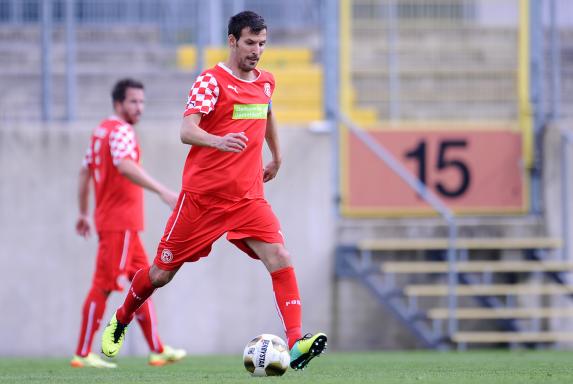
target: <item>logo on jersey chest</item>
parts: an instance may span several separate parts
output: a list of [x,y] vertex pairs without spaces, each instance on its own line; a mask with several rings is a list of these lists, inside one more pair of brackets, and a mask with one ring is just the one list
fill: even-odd
[[267,97],[270,97],[271,95],[271,87],[270,83],[266,82],[264,85],[264,92]]
[[266,119],[268,111],[268,104],[234,104],[233,108],[233,112],[232,119]]

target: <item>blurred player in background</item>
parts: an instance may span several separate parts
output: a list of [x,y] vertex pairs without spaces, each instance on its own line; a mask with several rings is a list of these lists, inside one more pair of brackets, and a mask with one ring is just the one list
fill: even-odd
[[[284,326],[291,354],[291,368],[303,369],[311,359],[321,354],[326,347],[327,337],[324,333],[301,335],[301,303],[297,282],[290,255],[285,248],[279,222],[263,194],[263,183],[272,180],[276,175],[281,164],[281,154],[276,126],[271,107],[271,98],[275,85],[274,77],[268,72],[255,68],[265,48],[267,28],[262,17],[253,12],[240,12],[229,20],[228,43],[230,55],[227,61],[203,72],[197,79],[190,92],[181,129],[181,141],[192,145],[184,167],[182,192],[167,225],[152,266],[142,270],[135,276],[124,303],[113,316],[102,335],[102,352],[111,357],[117,354],[123,342],[126,328],[140,308],[157,288],[166,285],[185,262],[193,262],[209,255],[213,243],[226,232],[229,241],[253,258],[261,260],[270,273],[278,311]],[[265,138],[273,159],[263,169],[262,150]]]
[[[89,184],[92,178],[95,190],[95,225],[99,239],[96,266],[91,288],[85,300],[83,308],[81,330],[75,355],[71,361],[73,367],[115,368],[116,364],[105,361],[91,351],[93,336],[99,327],[109,294],[115,290],[124,290],[118,279],[125,277],[131,281],[138,270],[148,270],[149,263],[138,234],[143,228],[143,188],[155,192],[172,210],[177,202],[177,195],[149,176],[139,164],[140,152],[133,126],[139,121],[144,108],[144,88],[142,83],[131,79],[124,79],[117,83],[111,93],[115,115],[103,121],[93,132],[79,176],[79,217],[76,224],[78,234],[85,237],[90,235],[91,230],[88,214]],[[148,364],[158,366],[179,360],[185,356],[186,352],[162,344],[157,331],[156,317],[152,301],[148,300],[134,312],[151,351]]]

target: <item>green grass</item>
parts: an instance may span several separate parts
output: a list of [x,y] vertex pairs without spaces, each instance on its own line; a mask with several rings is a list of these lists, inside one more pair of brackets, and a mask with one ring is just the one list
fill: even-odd
[[330,353],[313,361],[308,369],[303,372],[288,371],[283,377],[263,378],[253,378],[243,369],[241,356],[190,356],[180,363],[161,368],[147,367],[145,358],[119,358],[120,367],[114,370],[75,369],[68,367],[68,359],[10,358],[0,359],[0,383],[118,383],[260,383],[264,382],[328,384],[335,383],[351,384],[356,383],[404,384],[413,383],[459,384],[472,383],[487,384],[504,383],[573,383],[573,353],[550,351],[528,352],[481,352],[447,353],[427,351],[415,352]]

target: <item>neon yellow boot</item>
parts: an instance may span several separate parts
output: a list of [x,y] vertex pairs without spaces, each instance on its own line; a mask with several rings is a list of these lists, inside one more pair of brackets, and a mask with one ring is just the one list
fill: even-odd
[[290,351],[291,360],[290,364],[291,368],[297,370],[304,369],[313,358],[318,356],[323,353],[327,345],[327,335],[323,333],[317,333],[313,335],[308,334],[296,341]]

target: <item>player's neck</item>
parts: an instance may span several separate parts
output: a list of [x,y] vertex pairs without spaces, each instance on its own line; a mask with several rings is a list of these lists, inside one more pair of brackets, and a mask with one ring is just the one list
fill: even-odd
[[244,71],[240,69],[238,65],[232,63],[232,59],[231,61],[230,59],[223,63],[230,71],[231,71],[234,76],[242,80],[248,81],[252,81],[256,79],[258,75],[257,74],[256,70]]
[[114,117],[122,122],[126,124],[129,124],[133,126],[134,124],[128,122],[128,121],[127,117],[123,114],[116,111],[114,111],[114,113],[113,117]]

